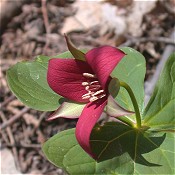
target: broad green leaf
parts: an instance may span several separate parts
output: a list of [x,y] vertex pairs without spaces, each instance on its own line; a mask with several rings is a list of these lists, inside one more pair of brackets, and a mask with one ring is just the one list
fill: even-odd
[[[54,58],[73,58],[72,54],[68,51],[61,54],[54,56],[50,57],[44,56],[37,56],[35,61],[26,61],[20,62],[15,65],[8,70],[7,73],[7,81],[10,88],[17,98],[26,105],[34,109],[44,111],[53,111],[57,109],[61,103],[61,99],[63,98],[54,92],[52,90],[48,85],[46,76],[47,76],[48,63],[49,59]],[[82,52],[86,52],[86,50],[81,50]]]
[[[144,104],[144,79],[146,70],[145,59],[142,54],[137,51],[133,49],[128,47],[123,47],[125,48],[119,48],[127,54],[120,62],[113,71],[112,74],[112,76],[117,78],[121,81],[125,82],[130,86],[134,93],[136,97],[139,107],[141,113],[143,112]],[[123,87],[120,87],[120,89],[119,93],[116,98],[117,101],[121,106],[130,111],[134,111],[134,110],[130,97],[127,92]]]
[[73,118],[71,119],[77,118],[81,115],[82,111],[86,104],[72,102],[70,101],[67,101],[63,102],[59,108],[50,116],[48,120],[52,120],[60,117],[69,118]]
[[[152,151],[157,148],[161,145],[165,138],[164,136],[156,137],[150,137],[148,133],[143,132],[142,130],[138,130],[120,123],[110,122],[112,123],[107,123],[103,126],[96,126],[93,131],[91,137],[91,144],[93,152],[97,155],[98,155],[98,159],[99,161],[103,161],[109,159],[127,152],[134,161],[135,162],[146,165],[151,166],[155,165],[156,163],[149,161],[145,160],[142,154]],[[147,145],[146,147],[143,145]]]
[[50,57],[50,58],[46,56],[39,56],[33,61],[26,61],[20,62],[15,65],[8,70],[7,73],[7,81],[10,88],[17,98],[26,105],[34,109],[44,111],[52,111],[56,110],[61,102],[61,96],[60,96],[54,92],[52,90],[48,85],[46,76],[47,76],[48,61],[52,58],[69,58],[73,57],[71,53],[68,51],[59,55]]
[[175,128],[175,53],[173,53],[169,58],[167,61],[158,81],[155,87],[154,91],[148,104],[144,112],[144,120],[143,125],[149,126],[153,130],[161,130],[163,129],[170,130]]
[[[134,174],[140,175],[141,174],[151,174],[155,175],[166,174],[170,175],[170,174],[174,175],[175,173],[175,163],[174,159],[175,155],[175,149],[174,151],[175,145],[174,143],[175,137],[174,133],[166,133],[166,137],[162,145],[157,149],[156,149],[149,153],[145,153],[144,156],[144,157],[147,161],[151,160],[151,161],[156,163],[160,165],[161,166],[153,166],[151,167],[142,165],[142,164],[135,163],[135,167]],[[152,133],[153,137],[158,137],[163,134],[161,133]],[[146,146],[147,147],[148,146],[143,144],[144,150]],[[147,139],[151,142],[152,142],[149,138]]]
[[43,150],[47,158],[55,165],[64,169],[68,174],[73,175],[81,174],[84,175],[108,175],[131,174],[174,174],[174,165],[173,161],[174,155],[174,145],[173,134],[171,133],[163,134],[165,133],[149,133],[137,130],[122,124],[118,123],[111,122],[101,126],[96,126],[93,130],[91,137],[91,145],[94,152],[98,155],[101,160],[97,162],[93,159],[86,153],[82,149],[77,142],[75,136],[75,129],[67,130],[57,134],[48,140],[43,146]]
[[[115,174],[115,170],[116,171],[120,174],[129,174],[133,172],[133,168],[131,160],[128,154],[127,153],[118,157],[105,161],[98,163],[87,154],[79,145],[76,140],[75,135],[75,129],[71,129],[67,130],[57,134],[51,138],[45,143],[44,144],[42,148],[44,153],[48,159],[48,160],[52,162],[55,166],[63,168],[68,174],[73,175],[94,175]],[[128,168],[126,170],[125,168],[125,164],[127,164]]]

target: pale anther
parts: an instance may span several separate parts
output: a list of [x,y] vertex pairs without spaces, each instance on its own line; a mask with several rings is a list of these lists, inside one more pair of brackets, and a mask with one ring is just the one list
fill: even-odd
[[87,82],[82,82],[82,85],[85,86],[89,85],[89,83]]
[[[99,82],[100,81],[95,80],[97,79],[91,79],[96,81],[91,81],[90,79],[86,80],[88,81],[82,82],[82,86],[84,86],[84,87],[87,92],[86,94],[82,95],[82,99],[87,99],[91,102],[93,102],[106,96],[106,95]],[[83,76],[86,78],[97,78],[96,75],[95,75],[88,73],[83,73]]]
[[100,96],[97,98],[101,98],[100,99],[106,96],[106,94],[104,94]]
[[88,73],[83,73],[84,78],[85,77],[92,78],[96,78],[96,75],[95,75]]
[[91,94],[92,96],[93,92],[90,92],[89,90],[89,92],[83,95],[82,94],[82,98],[88,96],[90,97]]
[[86,90],[88,91],[90,86],[86,86],[85,89]]
[[100,83],[97,81],[93,81],[89,84],[91,85],[99,83],[98,84]]
[[90,98],[89,101],[91,102],[95,101],[99,99],[100,98],[94,96]]
[[104,92],[104,90],[100,90],[96,92],[91,96],[95,96]]
[[92,96],[88,95],[86,96],[83,97],[82,95],[82,99],[88,99]]
[[95,91],[101,88],[101,86],[99,85],[90,85],[92,86],[88,86],[87,90],[85,87],[86,90]]

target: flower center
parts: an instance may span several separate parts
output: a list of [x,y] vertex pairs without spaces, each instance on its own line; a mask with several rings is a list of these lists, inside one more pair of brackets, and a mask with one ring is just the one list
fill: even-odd
[[82,96],[82,99],[89,99],[90,102],[92,102],[102,98],[106,96],[106,95],[99,82],[97,79],[96,75],[95,75],[88,73],[83,73],[83,76],[88,79],[87,80],[86,82],[82,82],[82,86],[84,86],[86,91],[88,92]]

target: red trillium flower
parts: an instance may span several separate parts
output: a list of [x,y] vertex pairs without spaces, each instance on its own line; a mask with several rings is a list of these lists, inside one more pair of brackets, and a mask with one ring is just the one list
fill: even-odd
[[[90,144],[90,135],[93,128],[97,121],[101,115],[107,103],[108,97],[112,98],[108,91],[108,86],[111,79],[110,75],[112,71],[125,55],[124,52],[114,47],[108,46],[104,46],[95,48],[87,52],[84,56],[85,60],[82,60],[74,58],[66,59],[58,58],[54,58],[49,61],[47,79],[49,86],[58,94],[68,99],[77,103],[85,104],[82,111],[79,116],[62,116],[60,117],[75,118],[79,118],[76,127],[76,136],[77,140],[82,148],[90,155],[94,158],[96,158],[91,149]],[[68,47],[72,54],[76,57],[75,47],[72,52],[72,50],[69,42]],[[56,111],[62,110],[62,106]],[[52,120],[57,117],[51,117]],[[122,113],[117,116],[123,115]],[[84,54],[81,52],[82,56]],[[65,105],[64,103],[61,105]]]

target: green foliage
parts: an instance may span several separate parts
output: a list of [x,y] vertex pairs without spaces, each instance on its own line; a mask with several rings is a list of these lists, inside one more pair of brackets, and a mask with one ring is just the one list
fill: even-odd
[[[119,48],[127,54],[119,63],[113,71],[111,75],[119,79],[119,81],[127,83],[131,88],[136,98],[140,112],[143,113],[144,107],[144,80],[146,69],[145,59],[143,55],[137,51],[133,49],[128,47],[123,47],[125,48]],[[120,86],[120,90],[118,94],[115,99],[118,103],[120,105],[125,109],[129,111],[134,111],[134,108],[132,102],[128,93],[125,88],[121,87]],[[131,115],[133,116],[127,116],[121,117],[125,120],[131,120],[131,118],[134,122],[136,118],[135,115]]]
[[9,87],[19,100],[20,100],[26,105],[34,109],[40,110],[43,111],[52,111],[58,108],[59,104],[59,99],[60,101],[61,96],[59,96],[51,90],[47,83],[47,79],[46,77],[47,71],[48,57],[43,56],[39,56],[35,61],[30,62],[26,61],[20,62],[15,65],[8,70],[7,73],[7,79]]
[[[125,156],[125,154],[117,158],[117,157],[112,159],[112,161],[110,160],[99,163],[98,163],[93,159],[86,153],[84,151],[79,145],[76,140],[75,135],[75,131],[74,129],[70,129],[62,132],[56,135],[51,138],[44,144],[43,149],[44,152],[47,158],[55,165],[59,167],[61,167],[70,174],[73,175],[81,174],[84,175],[100,175],[105,174],[108,172],[114,172],[117,170],[122,173],[129,174],[133,171],[132,163],[130,161],[130,157],[126,154]],[[130,167],[122,169],[121,166],[126,164]],[[119,161],[120,158],[122,162]]]
[[144,119],[144,125],[151,127],[151,129],[156,130],[154,129],[160,130],[167,129],[165,130],[170,130],[175,128],[175,53],[173,53],[169,58],[165,65],[165,66],[163,70],[157,83],[151,98],[145,110],[143,115]]
[[[93,159],[86,153],[82,149],[77,142],[75,136],[75,130],[73,129],[67,130],[55,135],[46,142],[43,146],[43,150],[47,158],[55,165],[62,168],[71,175],[75,175],[79,174],[86,175],[101,175],[136,174],[150,174],[148,173],[157,174],[173,174],[173,160],[174,148],[172,144],[173,138],[174,135],[170,133],[166,134],[160,133],[145,133],[140,130],[134,129],[122,124],[118,123],[110,122],[112,123],[107,123],[103,126],[96,126],[93,130],[91,137],[91,143],[93,150],[101,157],[101,161],[97,162]],[[111,155],[115,153],[115,157]]]
[[[133,49],[128,47],[123,47],[125,48],[119,48],[127,54],[120,62],[113,71],[112,74],[112,76],[118,78],[120,82],[121,81],[122,81],[126,83],[131,87],[132,91],[133,91],[138,103],[140,111],[142,112],[144,108],[144,79],[146,70],[145,59],[143,55],[137,51]],[[120,105],[124,107],[126,109],[132,111],[134,110],[132,103],[128,94],[126,90],[122,87],[121,86],[119,93],[116,98],[116,99]]]
[[70,39],[66,34],[65,37],[67,44],[69,50],[74,57],[74,58],[78,60],[85,61],[85,54],[81,51],[76,48],[73,44]]
[[48,63],[49,59],[54,58],[73,58],[72,54],[68,51],[58,55],[50,57],[44,56],[39,56],[33,61],[26,61],[20,62],[15,65],[8,70],[7,73],[7,81],[9,86],[11,90],[20,101],[26,105],[34,109],[44,111],[53,111],[57,109],[61,103],[62,101],[62,97],[55,93],[49,86],[47,82],[47,75]]

